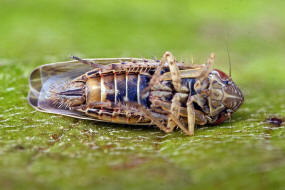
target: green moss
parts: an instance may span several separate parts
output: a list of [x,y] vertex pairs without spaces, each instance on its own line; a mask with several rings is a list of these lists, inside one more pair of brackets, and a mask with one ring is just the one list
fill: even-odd
[[[4,189],[77,189],[81,187],[87,189],[101,188],[110,189],[228,189],[284,189],[285,163],[285,153],[284,126],[275,127],[263,122],[270,116],[285,117],[284,58],[285,23],[284,2],[238,1],[234,2],[222,1],[195,2],[185,1],[126,1],[53,1],[11,1],[5,0],[0,2],[0,15],[1,21],[0,40],[0,186]],[[28,104],[26,98],[28,91],[28,77],[33,68],[46,63],[68,60],[70,55],[85,57],[159,57],[167,50],[172,51],[174,55],[187,61],[193,56],[196,63],[203,63],[211,52],[215,52],[217,57],[215,67],[227,71],[227,62],[226,43],[230,48],[233,78],[243,91],[245,96],[245,102],[241,109],[233,115],[232,121],[215,127],[207,126],[198,129],[194,137],[185,136],[180,130],[167,135],[153,127],[136,127],[85,121],[54,115],[36,112]]]

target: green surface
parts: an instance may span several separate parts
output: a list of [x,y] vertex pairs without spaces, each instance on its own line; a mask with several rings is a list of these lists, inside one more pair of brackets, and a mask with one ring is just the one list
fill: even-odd
[[[267,117],[272,116],[285,117],[285,104],[284,100],[285,90],[285,24],[284,1],[183,1],[113,1],[35,0],[0,0],[0,7],[0,189],[76,189],[80,188],[131,189],[250,189],[285,189],[285,126],[275,127],[264,122]],[[185,136],[180,130],[167,135],[153,127],[136,127],[97,123],[37,112],[28,105],[26,98],[28,91],[28,76],[34,67],[51,62],[68,60],[70,55],[85,57],[159,57],[168,49],[179,59],[190,60],[193,55],[195,63],[204,63],[211,51],[216,53],[216,68],[228,71],[226,47],[227,43],[231,54],[233,78],[243,91],[245,96],[245,102],[241,109],[233,116],[232,123],[227,122],[217,127],[207,126],[197,130],[194,137]]]

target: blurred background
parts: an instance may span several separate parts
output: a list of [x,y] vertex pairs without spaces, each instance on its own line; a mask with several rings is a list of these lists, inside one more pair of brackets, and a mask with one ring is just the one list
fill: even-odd
[[[282,189],[285,175],[285,153],[284,126],[274,127],[264,122],[270,116],[285,118],[284,88],[285,82],[285,2],[280,0],[266,1],[254,0],[250,1],[240,0],[201,1],[179,0],[154,1],[108,0],[101,1],[81,0],[37,0],[0,0],[0,184],[3,189],[41,189],[61,188],[65,189],[92,188],[121,189],[128,188],[139,189],[154,188],[158,189],[189,188],[203,189],[207,188],[218,189]],[[245,96],[245,105],[234,115],[231,123],[227,122],[217,127],[206,126],[198,130],[195,137],[187,137],[179,131],[167,135],[154,128],[145,128],[95,123],[36,112],[28,105],[26,98],[28,91],[28,77],[33,68],[43,64],[60,61],[68,61],[71,55],[87,58],[114,57],[129,57],[160,58],[165,51],[171,51],[178,59],[190,63],[193,56],[195,63],[204,63],[212,51],[216,54],[215,67],[228,73],[228,64],[227,47],[231,57],[233,79],[243,91]]]

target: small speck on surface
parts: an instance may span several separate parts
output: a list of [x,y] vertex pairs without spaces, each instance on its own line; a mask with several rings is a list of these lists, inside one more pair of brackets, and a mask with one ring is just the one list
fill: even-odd
[[275,117],[271,117],[267,119],[266,122],[273,125],[277,127],[280,127],[282,125],[283,121],[282,119]]

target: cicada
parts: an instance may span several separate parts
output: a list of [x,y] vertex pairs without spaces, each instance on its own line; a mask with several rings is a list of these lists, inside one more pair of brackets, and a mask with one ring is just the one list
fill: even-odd
[[136,58],[117,58],[81,59],[77,57],[73,57],[74,61],[61,62],[43,65],[35,69],[30,76],[30,89],[28,98],[29,104],[39,111],[69,116],[76,118],[124,124],[143,125],[156,125],[158,128],[167,133],[171,132],[177,127],[188,135],[194,135],[194,125],[219,124],[230,118],[232,114],[240,107],[244,100],[243,95],[241,91],[227,74],[217,69],[212,69],[214,61],[214,54],[211,54],[205,64],[195,65],[196,64],[185,65],[181,62],[177,61],[170,52],[166,52],[160,60]]

